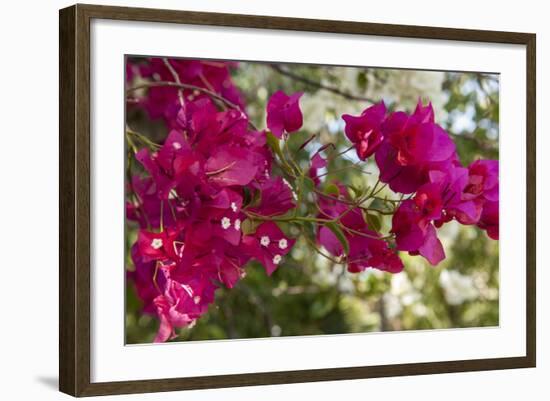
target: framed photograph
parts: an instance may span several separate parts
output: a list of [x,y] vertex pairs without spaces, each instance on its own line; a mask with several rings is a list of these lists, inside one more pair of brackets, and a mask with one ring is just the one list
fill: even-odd
[[60,391],[75,396],[87,396],[533,367],[536,361],[535,296],[535,34],[83,5],[60,10]]

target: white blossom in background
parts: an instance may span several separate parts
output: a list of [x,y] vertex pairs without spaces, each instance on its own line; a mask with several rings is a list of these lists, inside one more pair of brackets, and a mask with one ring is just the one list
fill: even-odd
[[399,316],[403,312],[403,307],[400,301],[399,297],[396,296],[390,293],[385,293],[383,297],[385,312],[388,319],[393,319]]
[[[455,220],[453,220],[448,223],[442,226],[438,231],[438,236],[442,243],[445,249],[449,249],[456,241],[461,231],[461,225]],[[475,234],[475,230],[467,230],[468,232],[473,231]]]
[[373,76],[370,81],[374,84],[368,86],[366,96],[371,97],[375,96],[384,98],[386,101],[397,102],[401,108],[405,108],[410,111],[414,110],[419,97],[429,98],[437,112],[436,121],[444,121],[447,117],[443,107],[447,99],[444,93],[441,89],[445,78],[445,72],[429,71],[397,70],[387,70],[387,78],[383,80],[377,79]]
[[[390,290],[383,295],[386,315],[390,320],[398,316],[402,313],[404,307],[418,304],[422,298],[420,292],[416,289],[406,273],[402,272],[403,273],[392,275]],[[413,313],[415,313],[420,310],[418,309],[413,309]]]
[[470,301],[478,298],[479,294],[472,277],[464,275],[455,270],[443,270],[440,275],[439,280],[439,284],[443,289],[445,298],[448,304],[453,305],[459,305],[467,301]]
[[391,287],[390,292],[400,298],[403,305],[408,306],[419,300],[421,297],[420,293],[415,289],[409,278],[407,274],[402,273],[393,275],[391,279]]

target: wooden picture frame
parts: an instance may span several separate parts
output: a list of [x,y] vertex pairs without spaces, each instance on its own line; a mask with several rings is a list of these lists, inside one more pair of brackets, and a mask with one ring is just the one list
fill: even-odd
[[[60,67],[59,71],[60,93],[60,174],[59,179],[60,269],[59,306],[60,314],[59,337],[59,387],[62,392],[75,396],[87,396],[259,385],[397,376],[534,367],[536,359],[536,340],[535,193],[535,185],[536,55],[536,38],[534,34],[384,24],[226,14],[86,5],[76,5],[59,11],[60,39]],[[527,100],[526,138],[527,144],[526,286],[526,356],[359,367],[351,367],[180,378],[92,383],[90,379],[91,347],[90,318],[90,210],[90,20],[102,19],[251,28],[413,38],[517,44],[526,46]]]

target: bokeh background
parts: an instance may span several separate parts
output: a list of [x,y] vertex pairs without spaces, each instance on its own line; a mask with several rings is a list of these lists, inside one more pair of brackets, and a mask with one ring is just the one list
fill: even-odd
[[[216,293],[216,301],[194,327],[180,330],[180,336],[173,341],[331,334],[365,332],[495,326],[499,324],[499,294],[498,241],[490,240],[482,230],[450,222],[438,231],[448,257],[436,267],[430,266],[423,258],[400,253],[406,267],[402,273],[392,275],[372,269],[358,274],[348,273],[343,266],[334,264],[311,249],[304,240],[299,240],[292,251],[271,277],[266,275],[262,266],[252,262],[247,270],[247,276],[231,290],[221,288]],[[235,83],[245,97],[249,116],[258,127],[265,127],[265,106],[270,95],[280,88],[288,93],[303,91],[301,106],[304,116],[304,125],[300,132],[292,135],[289,146],[295,150],[313,133],[318,134],[318,143],[307,146],[310,155],[323,143],[335,143],[342,150],[350,146],[343,133],[342,114],[358,114],[371,103],[384,100],[389,108],[412,112],[419,98],[433,103],[437,122],[452,135],[462,162],[466,165],[478,158],[498,159],[499,78],[496,74],[402,70],[369,68],[240,62],[232,72]],[[142,314],[132,283],[128,280],[126,291],[126,343],[150,343],[156,332],[159,323],[154,317]],[[127,122],[158,142],[167,134],[162,122],[150,122],[142,111],[132,109],[127,112]],[[350,177],[348,169],[325,178],[373,186],[377,176],[376,164],[371,160],[361,167],[372,174],[356,174]],[[137,227],[128,221],[126,228],[127,259],[126,269],[134,269],[127,251],[135,239]],[[342,166],[358,160],[349,151],[341,162]],[[383,233],[390,229],[390,220],[381,220]],[[301,152],[301,164],[308,163],[308,152]]]

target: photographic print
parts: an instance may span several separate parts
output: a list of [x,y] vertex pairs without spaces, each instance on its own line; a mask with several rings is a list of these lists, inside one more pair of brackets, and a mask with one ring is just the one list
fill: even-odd
[[126,56],[125,203],[126,344],[360,333],[391,331],[499,326],[499,74],[483,72],[430,71],[373,67],[295,64],[140,56]]

